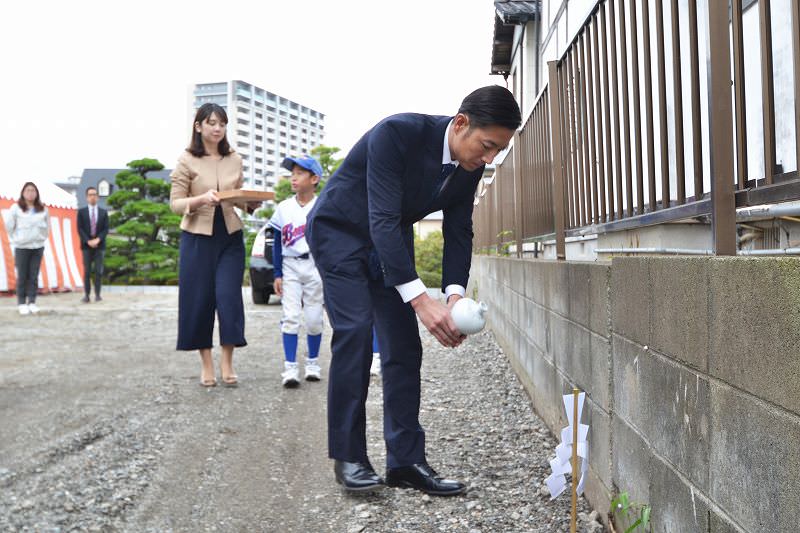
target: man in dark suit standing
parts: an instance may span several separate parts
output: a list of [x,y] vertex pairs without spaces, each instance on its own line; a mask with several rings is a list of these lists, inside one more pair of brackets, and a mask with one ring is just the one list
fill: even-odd
[[[370,491],[385,486],[367,458],[365,402],[370,378],[373,322],[380,342],[384,408],[384,434],[387,450],[386,485],[413,488],[435,495],[456,495],[466,490],[464,484],[438,476],[426,461],[424,429],[419,425],[421,346],[417,317],[443,346],[457,347],[464,339],[451,320],[450,307],[465,294],[471,261],[473,200],[483,170],[507,145],[521,121],[519,108],[510,91],[496,85],[476,90],[465,98],[456,117],[404,113],[383,119],[359,140],[322,192],[308,218],[306,236],[323,281],[326,307],[333,329],[328,406],[329,455],[334,461],[335,479],[349,492]],[[415,270],[412,225],[431,212],[442,210],[444,243],[442,287],[447,298],[447,305],[429,297]]]
[[80,209],[77,216],[77,227],[81,243],[84,271],[84,284],[85,294],[81,302],[88,303],[90,300],[90,285],[92,266],[94,266],[95,282],[95,301],[103,300],[100,294],[106,238],[109,227],[109,220],[107,211],[97,205],[98,199],[98,193],[96,187],[87,187],[86,192],[87,206]]

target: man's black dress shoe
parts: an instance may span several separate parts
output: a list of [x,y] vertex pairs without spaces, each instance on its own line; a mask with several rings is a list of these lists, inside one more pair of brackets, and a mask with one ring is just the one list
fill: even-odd
[[383,488],[385,486],[384,482],[376,473],[369,462],[364,463],[360,462],[348,462],[335,460],[334,470],[337,483],[341,484],[347,492],[359,492],[372,491]]
[[410,466],[387,469],[386,478],[387,485],[391,487],[413,488],[431,495],[446,496],[452,496],[464,493],[467,490],[465,485],[457,481],[442,478],[426,463],[421,463]]

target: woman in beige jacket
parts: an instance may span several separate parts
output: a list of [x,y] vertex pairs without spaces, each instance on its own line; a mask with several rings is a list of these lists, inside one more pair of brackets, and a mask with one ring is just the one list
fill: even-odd
[[171,174],[171,210],[182,215],[179,269],[179,309],[177,350],[199,350],[202,362],[200,385],[208,387],[217,385],[212,354],[215,311],[219,321],[219,333],[222,352],[220,363],[222,385],[234,386],[238,384],[232,362],[234,348],[247,345],[244,335],[244,312],[241,289],[244,271],[245,251],[241,220],[234,209],[235,203],[219,200],[217,192],[241,188],[243,181],[242,158],[231,149],[226,137],[227,116],[225,110],[216,104],[205,104],[198,109],[193,126],[191,144],[179,158],[175,169]]

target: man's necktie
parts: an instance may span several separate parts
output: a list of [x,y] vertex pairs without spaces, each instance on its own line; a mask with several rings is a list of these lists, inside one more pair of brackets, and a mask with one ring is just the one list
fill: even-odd
[[455,164],[451,163],[445,163],[447,164],[442,164],[442,167],[440,176],[440,180],[443,180],[448,176],[455,170],[456,166]]
[[436,184],[434,188],[434,193],[431,200],[433,200],[438,197],[447,178],[455,171],[456,165],[451,163],[442,164],[441,172]]
[[96,236],[96,222],[95,211],[94,209],[90,209],[90,228],[91,236]]

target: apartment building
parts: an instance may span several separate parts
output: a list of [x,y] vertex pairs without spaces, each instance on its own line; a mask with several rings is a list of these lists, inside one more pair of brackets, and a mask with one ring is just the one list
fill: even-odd
[[281,175],[280,163],[285,156],[308,153],[314,147],[323,143],[325,115],[318,111],[254,85],[240,80],[208,83],[199,83],[193,86],[191,101],[191,117],[203,103],[213,102],[225,108],[229,121],[227,134],[230,145],[243,157],[245,187],[260,190],[267,190],[272,188]]

